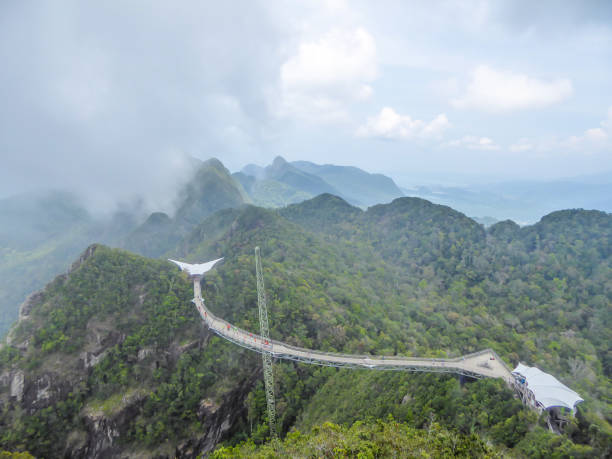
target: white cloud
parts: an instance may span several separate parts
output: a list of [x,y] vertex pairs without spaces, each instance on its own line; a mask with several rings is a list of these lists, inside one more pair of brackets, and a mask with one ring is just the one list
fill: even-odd
[[346,13],[349,9],[349,5],[347,0],[323,0],[323,5],[329,12],[334,13]]
[[281,68],[281,80],[283,85],[288,88],[300,88],[325,87],[347,82],[359,82],[372,80],[377,76],[376,57],[376,49],[373,37],[364,28],[358,28],[354,30],[333,30],[318,40],[301,43],[297,54],[284,63]]
[[500,148],[493,140],[487,137],[480,137],[471,135],[467,135],[462,138],[447,142],[445,145],[450,147],[454,147],[465,148],[472,150],[489,150],[487,151],[499,150]]
[[588,129],[585,131],[584,138],[589,141],[594,142],[599,142],[604,141],[608,138],[608,134],[601,128],[591,128],[593,129]]
[[523,138],[509,147],[509,150],[513,152],[522,152],[529,151],[543,153],[555,153],[572,151],[572,152],[588,154],[599,151],[604,151],[611,148],[610,141],[612,138],[612,107],[610,107],[607,114],[607,118],[600,122],[600,127],[586,129],[581,135],[574,135],[563,138],[541,139],[531,139]]
[[524,74],[499,71],[485,65],[480,65],[473,71],[471,80],[464,95],[451,101],[452,105],[458,108],[475,109],[491,112],[501,112],[542,107],[557,103],[566,99],[572,94],[573,90],[571,81],[567,79],[558,79],[546,81],[530,77]]
[[517,142],[511,145],[510,144],[509,150],[516,153],[534,150],[535,146],[534,145],[530,140],[526,138],[522,138]]
[[353,29],[335,29],[315,40],[305,40],[298,46],[297,53],[284,62],[280,69],[281,93],[280,114],[310,119],[334,119],[346,117],[346,105],[372,97],[373,90],[369,84],[378,76],[376,45],[374,39],[366,29],[360,27]]
[[601,126],[607,131],[612,134],[612,106],[610,106],[607,113],[607,119],[601,122]]
[[575,148],[586,149],[600,148],[607,145],[609,139],[612,134],[612,106],[608,109],[607,118],[599,123],[601,127],[592,128],[585,130],[581,136],[571,136],[567,141],[563,142],[564,146]]
[[367,122],[357,130],[357,135],[364,137],[377,137],[398,140],[420,138],[434,138],[439,136],[450,124],[445,114],[439,114],[434,119],[429,122],[416,119],[413,120],[410,116],[398,114],[392,107],[384,107],[377,116],[368,118]]

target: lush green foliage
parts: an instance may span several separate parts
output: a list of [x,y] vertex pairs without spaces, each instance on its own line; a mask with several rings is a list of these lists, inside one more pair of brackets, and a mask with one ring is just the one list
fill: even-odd
[[146,256],[157,257],[175,246],[204,217],[220,209],[237,206],[250,200],[239,184],[218,160],[212,159],[203,163],[198,160],[193,160],[194,177],[182,187],[176,218],[171,220],[164,213],[154,212],[140,227],[142,209],[123,209],[106,218],[93,218],[78,201],[76,196],[63,192],[53,192],[37,195],[23,195],[0,200],[0,338],[17,318],[19,306],[28,294],[42,288],[58,274],[67,270],[73,261],[84,248],[94,242],[117,245]]
[[463,435],[448,431],[433,423],[425,430],[414,429],[405,424],[389,420],[385,422],[380,420],[376,422],[357,422],[349,428],[331,423],[325,423],[321,426],[315,427],[310,434],[303,434],[299,431],[289,432],[283,441],[257,446],[252,442],[247,442],[234,447],[221,447],[212,454],[212,459],[249,458],[361,458],[366,459],[370,458],[439,457],[456,457],[483,458],[502,457],[500,453],[487,445],[475,435]]
[[[258,330],[253,248],[261,245],[273,337],[296,345],[343,352],[429,356],[454,356],[491,346],[512,365],[520,360],[553,373],[587,399],[564,436],[553,437],[541,428],[541,421],[514,399],[508,389],[497,381],[477,381],[462,385],[455,377],[330,369],[283,362],[275,366],[279,423],[282,434],[296,427],[306,431],[327,421],[348,425],[366,417],[385,418],[389,414],[414,429],[438,423],[458,436],[478,435],[514,453],[545,456],[580,454],[603,455],[610,453],[610,361],[612,285],[611,264],[612,216],[597,212],[569,211],[552,214],[533,227],[521,228],[505,221],[487,230],[454,210],[416,199],[403,199],[362,212],[329,195],[276,212],[253,207],[217,213],[206,220],[179,244],[173,256],[195,261],[222,256],[226,259],[204,281],[203,294],[212,311],[246,329]],[[26,437],[25,422],[46,422],[42,410],[29,417],[6,408],[1,419],[9,427],[0,446],[16,450],[17,440],[32,442],[32,452],[48,453],[51,444],[63,445],[68,431],[83,429],[83,416],[114,416],[131,408],[118,442],[131,447],[155,448],[198,436],[215,422],[215,414],[201,406],[225,406],[236,414],[225,437],[228,446],[249,437],[258,444],[268,436],[263,388],[259,382],[260,357],[205,333],[190,302],[192,286],[168,264],[100,248],[79,269],[49,286],[31,321],[25,321],[15,333],[19,339],[33,338],[25,356],[6,346],[0,353],[0,369],[19,367],[38,374],[48,370],[40,356],[59,356],[67,360],[89,345],[90,329],[102,323],[123,335],[92,370],[81,393],[80,405],[54,424],[58,429],[44,438]]]
[[0,451],[0,459],[34,459],[34,456],[26,452],[16,452]]
[[[115,329],[127,337],[111,348],[100,364],[95,367],[86,383],[76,384],[66,398],[60,400],[30,416],[22,416],[5,406],[1,422],[0,442],[4,446],[28,449],[37,455],[45,457],[57,456],[69,431],[83,428],[81,411],[88,401],[93,404],[135,385],[142,384],[141,392],[156,381],[163,383],[164,374],[158,374],[151,368],[132,364],[138,360],[138,350],[148,347],[169,347],[176,333],[184,332],[182,338],[188,338],[187,328],[191,327],[192,334],[198,334],[197,319],[188,299],[192,297],[191,285],[167,263],[149,260],[130,254],[97,246],[87,250],[94,253],[82,265],[69,275],[59,277],[46,289],[38,307],[32,311],[31,319],[22,323],[14,332],[14,340],[31,339],[26,354],[17,359],[12,347],[4,347],[0,352],[2,356],[0,370],[16,363],[27,370],[26,377],[32,379],[52,370],[49,363],[56,356],[60,355],[63,363],[61,379],[82,373],[79,364],[79,351],[91,345],[91,334],[98,324],[111,323],[106,339],[113,339]],[[151,394],[151,400],[158,393],[168,389],[161,383]]]

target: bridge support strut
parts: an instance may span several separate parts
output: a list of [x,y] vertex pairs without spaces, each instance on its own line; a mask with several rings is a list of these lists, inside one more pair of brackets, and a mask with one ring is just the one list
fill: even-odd
[[261,342],[262,349],[263,371],[267,404],[270,433],[270,438],[277,438],[276,425],[276,415],[275,404],[274,383],[272,361],[272,353],[266,349],[270,342],[268,318],[262,267],[259,247],[255,247],[255,253],[256,273],[258,300],[259,317],[262,343]]

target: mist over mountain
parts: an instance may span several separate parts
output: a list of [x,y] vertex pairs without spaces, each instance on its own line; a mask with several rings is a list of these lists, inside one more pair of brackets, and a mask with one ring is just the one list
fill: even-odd
[[76,194],[63,191],[53,191],[44,193],[30,193],[0,200],[0,335],[4,335],[10,326],[17,318],[19,306],[29,294],[41,288],[54,277],[60,273],[65,272],[77,255],[94,240],[114,245],[139,224],[144,213],[138,205],[123,208],[103,217],[89,211]]
[[132,205],[114,206],[115,210],[109,214],[101,215],[87,207],[77,194],[65,191],[26,194],[4,199],[0,204],[0,335],[4,334],[17,317],[19,305],[26,299],[27,295],[41,288],[56,275],[67,270],[73,259],[86,247],[95,241],[117,247],[123,247],[148,256],[157,257],[171,248],[205,217],[220,209],[239,207],[250,200],[238,182],[234,180],[220,161],[213,159],[203,162],[192,158],[188,162],[193,169],[186,172],[184,181],[176,185],[177,192],[173,205],[175,212],[170,216],[163,212],[148,213],[145,203],[150,202],[144,195]]
[[207,216],[221,209],[238,208],[250,202],[249,198],[240,183],[234,179],[220,161],[214,158],[203,162],[197,165],[197,171],[191,180],[184,184],[177,197],[178,208],[172,218],[164,213],[156,212],[152,213],[143,224],[138,227],[121,242],[120,246],[149,257],[158,257],[169,250]]
[[[4,333],[17,317],[18,308],[28,294],[40,288],[56,274],[67,269],[72,259],[90,243],[99,242],[128,249],[146,256],[159,257],[170,250],[207,216],[221,209],[236,208],[252,202],[271,207],[280,207],[310,199],[322,192],[341,197],[354,205],[362,207],[392,200],[403,193],[390,178],[347,166],[319,165],[305,161],[288,162],[279,157],[268,167],[249,165],[232,175],[218,159],[203,161],[192,158],[185,161],[189,166],[181,182],[176,183],[170,211],[159,209],[150,212],[149,199],[145,196],[134,199],[131,204],[115,205],[111,214],[101,214],[94,208],[87,207],[78,194],[67,191],[58,191],[23,194],[0,200],[0,293],[0,334]],[[612,210],[610,199],[612,188],[610,175],[604,173],[585,178],[547,184],[534,182],[496,184],[473,190],[456,187],[420,187],[404,190],[405,194],[424,197],[434,202],[448,205],[472,216],[488,217],[477,221],[489,225],[514,215],[517,223],[524,224],[539,220],[546,209],[553,210],[565,207],[597,207]]]

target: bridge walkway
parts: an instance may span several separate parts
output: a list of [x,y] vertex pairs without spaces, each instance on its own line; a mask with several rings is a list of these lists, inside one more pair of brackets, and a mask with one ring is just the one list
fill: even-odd
[[202,319],[212,331],[227,340],[256,352],[262,353],[267,352],[278,358],[328,366],[381,370],[421,371],[426,372],[454,373],[476,378],[502,378],[509,384],[513,379],[509,368],[493,350],[489,349],[455,358],[448,359],[436,358],[422,358],[398,356],[375,356],[332,353],[296,347],[279,341],[262,339],[260,335],[239,328],[224,320],[219,318],[206,308],[201,292],[200,281],[197,277],[194,281],[194,302]]

